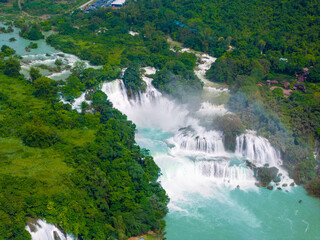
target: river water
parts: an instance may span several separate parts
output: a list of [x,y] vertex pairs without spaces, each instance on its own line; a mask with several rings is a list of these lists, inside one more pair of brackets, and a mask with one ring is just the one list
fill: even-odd
[[[179,104],[163,95],[152,86],[152,79],[147,76],[157,71],[152,68],[145,68],[145,74],[143,79],[147,84],[147,91],[132,99],[128,98],[125,87],[121,79],[108,83],[104,83],[101,87],[115,107],[128,116],[137,126],[136,141],[141,147],[148,148],[163,173],[159,180],[170,198],[169,212],[165,219],[167,223],[166,236],[167,240],[179,240],[244,239],[320,239],[320,200],[307,195],[303,187],[289,186],[293,181],[281,167],[281,157],[278,151],[271,146],[267,139],[256,136],[255,132],[249,131],[237,138],[236,152],[225,151],[223,134],[208,127],[215,117],[229,113],[223,104],[227,101],[229,94],[228,89],[222,88],[206,80],[204,74],[215,59],[207,55],[197,53],[200,61],[195,72],[204,83],[204,89],[197,109],[190,110],[188,104]],[[72,55],[59,52],[47,45],[44,40],[37,41],[39,48],[26,53],[25,48],[31,42],[20,38],[16,29],[14,33],[6,34],[0,34],[0,45],[5,44],[13,48],[22,56],[23,72],[27,77],[29,68],[38,64],[47,64],[54,66],[56,58],[62,60],[64,64],[72,66],[79,59]],[[280,184],[281,190],[276,190],[277,184],[273,183],[274,191],[256,187],[253,171],[246,166],[245,159],[260,167],[266,164],[279,168],[282,174]],[[41,221],[39,225],[43,230],[32,234],[33,240],[40,240],[53,239],[53,226]],[[69,70],[53,73],[42,69],[42,73],[57,80],[64,79],[68,76]],[[84,94],[72,104],[76,109],[80,106]],[[7,40],[13,36],[18,40],[12,43]]]

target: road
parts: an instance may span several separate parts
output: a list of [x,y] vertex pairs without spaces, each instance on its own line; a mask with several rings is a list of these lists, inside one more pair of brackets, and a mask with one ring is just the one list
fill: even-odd
[[87,2],[79,7],[79,8],[84,9],[82,8],[93,2],[97,0],[91,0]]

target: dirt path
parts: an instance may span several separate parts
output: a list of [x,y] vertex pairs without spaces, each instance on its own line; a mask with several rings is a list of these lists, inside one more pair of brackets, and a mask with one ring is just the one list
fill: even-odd
[[18,0],[18,4],[20,11],[22,11],[21,2],[21,0]]

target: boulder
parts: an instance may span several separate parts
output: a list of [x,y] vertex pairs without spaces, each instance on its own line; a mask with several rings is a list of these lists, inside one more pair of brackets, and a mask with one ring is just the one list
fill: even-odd
[[273,190],[273,186],[267,186],[268,191],[269,190]]
[[306,93],[306,88],[304,84],[295,84],[293,85],[297,88],[295,89],[299,89],[305,93]]
[[29,227],[31,232],[37,232],[38,228],[42,228],[41,227],[38,222],[39,219],[37,218],[29,218],[27,222],[26,223]]
[[291,186],[295,186],[295,183],[293,182],[289,185]]
[[61,239],[56,231],[53,232],[54,240],[61,240]]
[[275,183],[279,183],[281,180],[282,179],[278,176],[273,179],[273,180]]
[[278,190],[282,190],[282,188],[280,187],[277,188]]
[[271,181],[275,181],[275,183],[278,179],[277,178],[281,179],[277,176],[279,171],[276,167],[272,167],[270,168],[266,165],[263,167],[255,168],[256,175],[255,175],[257,179],[260,183],[260,185],[266,187]]
[[281,185],[283,186],[281,187],[287,187],[289,185],[285,183]]

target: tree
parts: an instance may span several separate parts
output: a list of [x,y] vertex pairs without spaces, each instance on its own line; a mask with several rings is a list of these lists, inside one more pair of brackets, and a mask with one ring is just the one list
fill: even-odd
[[76,61],[73,68],[71,70],[72,74],[80,79],[83,77],[84,72],[86,68],[86,66],[85,62],[81,61]]
[[8,46],[7,45],[3,45],[1,48],[1,50],[4,54],[6,56],[10,56],[14,54],[15,54],[16,51]]
[[226,149],[233,151],[235,150],[236,141],[236,137],[242,133],[244,132],[245,128],[241,120],[238,116],[231,114],[225,114],[227,115],[217,117],[214,122],[217,129],[223,132],[225,137],[225,143]]
[[130,63],[128,67],[124,73],[124,78],[123,76],[124,82],[127,88],[132,94],[136,94],[141,91],[142,92],[144,92],[146,89],[146,83],[141,79],[141,75],[139,67],[136,63]]
[[32,24],[31,29],[28,25],[24,28],[22,28],[20,33],[22,37],[31,40],[39,40],[44,38],[44,35],[41,33],[40,28],[39,26],[34,24],[33,26]]
[[13,58],[12,57],[5,61],[5,65],[4,74],[5,74],[12,77],[18,77],[20,74],[21,67],[19,59]]
[[30,70],[30,76],[32,81],[34,81],[42,76],[39,69],[37,68],[31,67]]
[[35,96],[44,98],[53,99],[57,98],[57,90],[58,90],[54,83],[55,82],[51,79],[46,77],[42,77],[37,79],[33,82],[33,83],[35,90],[34,94]]
[[310,68],[309,81],[314,82],[312,83],[316,83],[320,82],[320,63],[316,64],[313,68]]
[[83,83],[82,84],[78,77],[72,75],[66,80],[66,84],[62,89],[63,95],[66,100],[71,101],[72,101],[81,94],[81,92],[85,90],[85,87]]
[[35,118],[32,123],[28,123],[24,126],[22,134],[22,139],[24,143],[28,146],[33,147],[47,148],[56,143],[59,139],[57,133],[50,127],[45,125],[37,118]]

